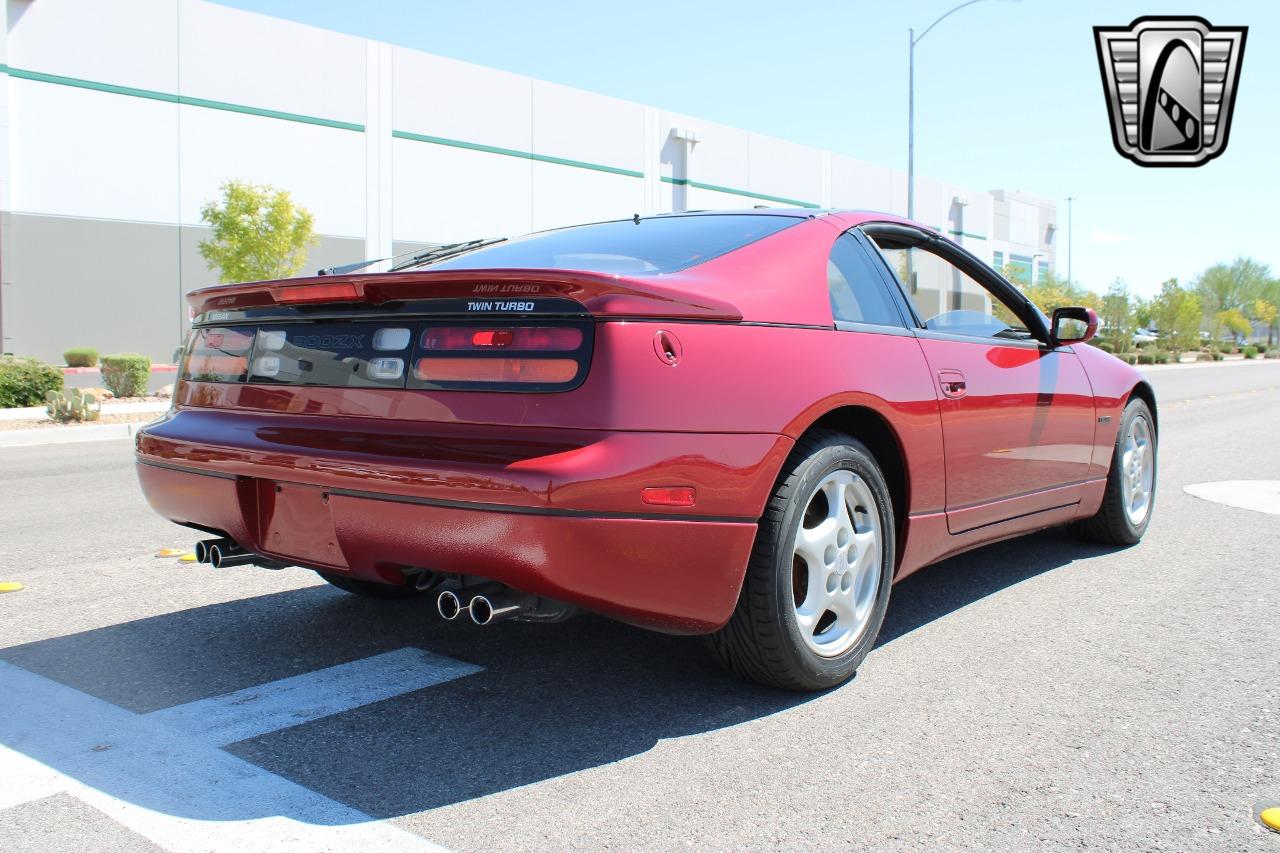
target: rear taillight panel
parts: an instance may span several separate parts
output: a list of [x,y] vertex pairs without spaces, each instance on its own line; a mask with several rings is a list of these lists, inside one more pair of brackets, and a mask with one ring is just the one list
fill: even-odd
[[585,380],[592,350],[594,326],[589,319],[542,319],[532,320],[365,322],[329,321],[196,328],[181,371],[184,380],[299,386],[541,392],[572,390]]
[[570,390],[584,381],[590,358],[593,326],[589,321],[540,322],[536,325],[516,325],[487,322],[425,324],[419,336],[409,387],[449,390],[463,390],[483,384],[486,390],[539,391]]

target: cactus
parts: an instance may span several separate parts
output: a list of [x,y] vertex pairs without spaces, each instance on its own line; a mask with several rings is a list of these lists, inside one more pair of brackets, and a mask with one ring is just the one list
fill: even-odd
[[77,388],[60,391],[48,390],[46,397],[48,414],[51,419],[63,423],[74,421],[81,422],[98,420],[101,408],[94,395]]

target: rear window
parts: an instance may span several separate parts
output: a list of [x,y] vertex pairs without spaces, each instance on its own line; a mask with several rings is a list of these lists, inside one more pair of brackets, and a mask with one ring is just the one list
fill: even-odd
[[723,214],[719,215],[671,216],[598,223],[537,233],[497,244],[431,265],[431,270],[524,268],[541,269],[569,269],[618,274],[670,273],[701,263],[775,233],[803,220],[795,217],[763,214]]

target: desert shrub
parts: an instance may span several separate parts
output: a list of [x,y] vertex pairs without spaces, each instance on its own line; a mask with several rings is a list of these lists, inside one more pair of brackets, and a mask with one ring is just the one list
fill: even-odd
[[1256,346],[1245,346],[1242,351],[1245,359],[1253,359],[1257,357],[1259,351]]
[[1260,342],[1254,345],[1255,346],[1259,354],[1263,354],[1267,353],[1268,349],[1268,344]]
[[1092,345],[1107,353],[1115,353],[1115,348],[1109,341],[1094,339],[1096,340],[1091,341]]
[[1219,351],[1212,351],[1211,356],[1213,361],[1220,361],[1224,360],[1223,352]]
[[1156,354],[1152,352],[1143,352],[1136,355],[1137,364],[1146,365],[1152,365],[1156,363]]
[[50,419],[63,423],[93,421],[98,419],[100,412],[100,403],[90,391],[74,388],[61,391],[49,391],[46,396],[47,403],[46,408]]
[[64,360],[67,365],[73,367],[93,367],[97,365],[99,357],[98,353],[95,349],[89,348],[73,348],[64,352]]
[[59,391],[63,388],[64,378],[61,370],[33,359],[2,356],[0,360],[0,408],[24,407],[44,404],[48,391]]
[[144,395],[150,378],[150,370],[151,362],[149,357],[132,353],[113,354],[101,358],[103,382],[116,398]]
[[1212,352],[1202,351],[1196,354],[1196,362],[1210,362],[1214,360]]

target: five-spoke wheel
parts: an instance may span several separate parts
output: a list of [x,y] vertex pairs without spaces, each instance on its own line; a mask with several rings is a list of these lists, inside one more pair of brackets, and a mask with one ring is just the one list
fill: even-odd
[[733,672],[764,684],[800,690],[824,689],[848,680],[875,643],[887,606],[895,557],[896,538],[891,497],[877,461],[865,445],[848,435],[824,431],[805,436],[795,446],[759,523],[756,541],[736,609],[726,625],[709,639],[714,652]]

